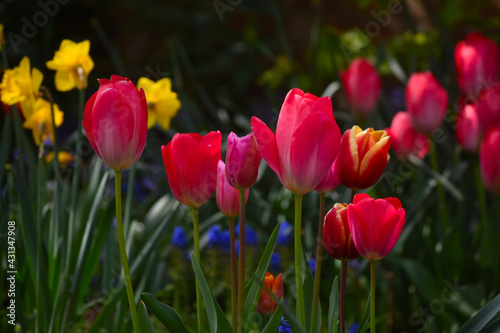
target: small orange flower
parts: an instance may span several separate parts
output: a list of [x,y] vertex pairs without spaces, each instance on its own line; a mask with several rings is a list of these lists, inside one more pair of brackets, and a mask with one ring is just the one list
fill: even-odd
[[[275,278],[271,273],[267,272],[265,277],[263,286],[257,307],[257,311],[262,314],[266,315],[270,315],[275,311],[278,306],[278,302],[283,296],[283,286],[282,275],[280,274]],[[270,290],[273,295],[268,294]]]

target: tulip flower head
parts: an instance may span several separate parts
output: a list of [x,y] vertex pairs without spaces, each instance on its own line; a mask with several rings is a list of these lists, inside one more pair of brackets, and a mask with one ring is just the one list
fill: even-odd
[[354,196],[353,203],[349,205],[347,213],[349,226],[352,238],[357,250],[361,256],[372,261],[381,259],[388,255],[395,245],[400,235],[405,223],[405,211],[402,207],[401,202],[396,198],[374,199],[364,193],[362,193]]
[[343,185],[352,189],[362,189],[367,188],[375,184],[383,172],[388,162],[389,158],[388,152],[391,144],[391,137],[387,135],[387,132],[382,130],[375,131],[371,128],[364,130],[355,125],[352,129],[347,130],[343,135],[337,164],[337,170],[340,181]]
[[47,61],[46,65],[48,69],[56,70],[55,79],[55,86],[58,91],[69,91],[75,88],[80,90],[87,87],[88,76],[94,67],[94,63],[89,54],[90,48],[90,40],[85,40],[79,43],[77,43],[66,39],[61,42],[59,50],[56,51],[52,60]]
[[185,205],[197,208],[206,203],[216,188],[218,163],[221,158],[221,145],[222,137],[219,131],[213,131],[204,136],[196,133],[182,134],[176,133],[173,138],[166,146],[162,146],[162,154],[169,183],[172,193],[178,201]]
[[391,126],[387,131],[391,138],[391,145],[399,158],[404,159],[411,155],[413,155],[420,159],[424,158],[429,151],[430,147],[427,137],[423,134],[418,132],[413,128],[409,114],[405,111],[397,112],[392,121]]
[[448,96],[446,91],[434,77],[431,72],[421,72],[412,74],[407,84],[405,92],[405,98],[407,109],[410,115],[414,128],[418,131],[426,134],[430,134],[436,129],[440,127],[445,117],[448,101]]
[[[230,185],[226,178],[225,163],[221,160],[219,160],[217,170],[216,197],[217,204],[219,209],[223,214],[227,216],[234,217],[239,214],[239,205],[240,195],[239,190],[235,188]],[[245,198],[247,201],[249,192],[247,188],[245,195]]]
[[500,53],[498,48],[492,40],[479,33],[469,33],[464,40],[458,43],[455,49],[454,57],[458,83],[463,93],[468,96],[478,96],[482,90],[487,88],[498,81],[498,73],[500,61]]
[[243,189],[248,189],[255,184],[258,174],[258,170],[261,159],[255,139],[253,134],[251,133],[241,138],[237,137],[236,133],[231,132],[228,137],[225,169],[227,180],[232,186],[240,190]]
[[461,105],[458,111],[455,123],[455,136],[462,149],[466,151],[478,152],[482,137],[482,133],[481,128],[479,124],[479,120],[477,108],[477,104],[467,104],[465,105]]
[[329,212],[325,216],[323,235],[324,245],[327,252],[333,257],[339,260],[351,260],[357,258],[359,254],[354,244],[352,239],[347,216],[348,205],[344,203],[336,203]]
[[171,121],[176,115],[181,106],[181,103],[178,98],[176,93],[172,91],[172,86],[170,78],[163,78],[159,81],[155,82],[145,77],[141,77],[137,84],[138,89],[143,88],[145,92],[148,105],[148,129],[153,127],[157,123],[165,130],[169,130]]
[[340,73],[340,76],[352,113],[357,116],[365,117],[371,113],[377,103],[381,89],[381,80],[376,70],[372,64],[363,58],[355,58],[346,71]]
[[493,193],[500,195],[500,127],[489,129],[481,145],[480,152],[480,164],[482,179],[486,187]]
[[500,127],[500,85],[496,85],[489,88],[483,91],[479,97],[477,107],[477,111],[479,120],[479,124],[482,132],[484,135],[491,127]]
[[283,186],[296,195],[302,195],[312,190],[319,183],[333,163],[337,154],[341,135],[340,130],[333,115],[331,100],[327,97],[319,98],[309,93],[305,93],[298,89],[293,89],[287,94],[279,116],[275,135],[258,117],[252,117],[251,122],[252,131],[254,135],[261,155],[278,177]]
[[[23,123],[23,127],[27,128],[32,130],[34,141],[37,146],[40,146],[41,142],[45,141],[48,137],[53,143],[55,139],[54,136],[54,131],[52,119],[51,104],[47,101],[39,97],[34,104],[34,110],[31,116]],[[55,103],[54,106],[54,122],[57,128],[62,124],[64,115],[63,113]]]
[[275,277],[267,271],[264,281],[263,286],[259,300],[257,306],[257,311],[264,315],[271,315],[275,311],[278,306],[278,302],[280,301],[284,294],[283,289],[283,283],[281,274]]
[[332,191],[339,185],[340,181],[336,164],[337,162],[337,158],[332,165],[318,185],[314,188],[315,191],[319,193],[325,193],[331,191]]
[[100,89],[86,102],[83,118],[83,127],[92,146],[101,159],[110,167],[116,171],[120,171],[133,165],[141,156],[145,146],[147,133],[147,106],[144,91],[138,91],[134,84],[126,78],[114,75],[109,79],[99,79]]

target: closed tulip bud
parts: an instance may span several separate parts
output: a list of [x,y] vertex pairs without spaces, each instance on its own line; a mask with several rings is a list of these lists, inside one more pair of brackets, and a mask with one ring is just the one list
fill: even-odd
[[418,132],[413,128],[409,114],[405,111],[397,112],[392,121],[391,126],[388,132],[391,138],[391,144],[397,156],[402,159],[408,158],[411,154],[420,159],[426,156],[429,151],[429,143],[427,137],[421,133]]
[[312,190],[322,179],[334,161],[339,147],[341,133],[333,115],[331,100],[327,97],[319,98],[309,93],[305,93],[298,89],[293,89],[287,94],[279,116],[275,135],[259,118],[252,117],[251,122],[252,131],[254,135],[261,155],[278,177],[283,186],[295,194],[302,195]]
[[496,85],[498,86],[493,86],[483,91],[478,99],[477,108],[478,115],[480,127],[483,134],[487,132],[491,127],[496,127],[500,126],[500,85]]
[[231,132],[228,137],[225,170],[226,168],[226,176],[229,183],[232,186],[238,189],[247,189],[254,185],[258,175],[258,170],[261,158],[257,146],[257,144],[252,133],[240,138],[235,133]]
[[353,203],[348,206],[348,220],[352,238],[358,252],[363,257],[370,260],[378,260],[383,258],[388,255],[395,245],[400,235],[405,223],[405,211],[402,207],[401,202],[396,198],[374,199],[364,193],[354,196]]
[[475,104],[460,105],[458,112],[455,123],[455,134],[457,141],[460,145],[464,151],[478,152],[480,144],[482,137],[482,132],[480,128],[477,107]]
[[[239,205],[240,195],[239,190],[230,185],[227,180],[225,172],[225,164],[221,159],[218,163],[217,172],[216,197],[217,204],[219,209],[223,214],[227,216],[234,217],[239,214]],[[249,192],[247,188],[245,195],[245,198],[247,201]]]
[[434,77],[431,72],[421,72],[412,74],[407,84],[405,92],[405,102],[413,125],[416,130],[430,135],[436,129],[440,127],[444,119],[447,110],[448,98],[446,91]]
[[500,195],[500,127],[489,129],[481,145],[480,152],[480,164],[482,179],[486,187],[493,193]]
[[326,214],[324,223],[323,238],[326,251],[334,258],[341,260],[351,260],[357,258],[359,254],[353,242],[350,231],[347,215],[348,205],[344,203],[336,203],[330,211]]
[[364,117],[368,115],[372,112],[378,101],[381,89],[381,80],[374,66],[366,60],[362,58],[355,58],[346,71],[340,73],[340,77],[352,112],[354,115]]
[[267,271],[264,281],[263,286],[257,306],[257,311],[264,315],[271,315],[275,311],[278,306],[278,303],[283,296],[283,285],[282,276],[280,273],[276,278]]
[[391,139],[384,130],[375,131],[371,128],[364,130],[357,126],[353,126],[353,128],[348,130],[343,134],[341,144],[337,165],[337,170],[340,181],[343,185],[352,189],[365,189],[375,184],[383,172],[388,162],[389,158],[388,152],[391,144]]
[[167,145],[161,147],[164,162],[169,184],[173,195],[180,202],[185,205],[197,208],[206,203],[216,188],[218,160],[221,160],[221,143],[222,137],[219,131],[213,131],[204,136],[196,133],[182,134],[177,133]]
[[464,40],[458,43],[455,49],[455,64],[458,83],[463,93],[468,96],[478,96],[482,90],[488,87],[498,80],[498,74],[500,58],[500,53],[498,48],[492,40],[479,33],[469,33]]
[[126,78],[113,75],[110,80],[104,79],[99,80],[100,85],[99,90],[86,102],[83,118],[83,127],[92,146],[101,159],[110,167],[116,171],[120,171],[133,165],[141,156],[145,146],[147,131],[148,112],[146,98],[143,90],[138,91],[134,84]]
[[321,193],[325,193],[331,191],[332,191],[339,185],[340,181],[336,167],[337,159],[335,161],[327,172],[326,174],[320,182],[314,189],[316,192]]

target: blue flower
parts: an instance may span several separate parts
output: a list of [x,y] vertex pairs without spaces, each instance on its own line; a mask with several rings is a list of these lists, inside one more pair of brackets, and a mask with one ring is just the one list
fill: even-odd
[[187,246],[187,241],[184,229],[180,226],[176,226],[172,234],[171,241],[172,245],[176,246],[180,248],[186,248]]
[[281,269],[281,258],[279,254],[280,253],[274,252],[273,253],[271,257],[269,266],[269,270],[273,272],[279,272]]
[[355,323],[357,322],[354,323],[353,322],[349,328],[349,329],[348,333],[356,333],[358,331],[359,327],[359,323]]
[[291,224],[287,221],[283,221],[285,222],[282,222],[279,229],[277,238],[276,243],[277,245],[286,246],[291,242],[293,234],[293,228]]
[[220,237],[221,230],[220,232],[220,227],[219,225],[215,225],[211,227],[210,227],[207,233],[207,238],[208,246],[213,248],[214,247],[219,247],[220,243],[221,235]]
[[316,259],[314,258],[309,258],[308,261],[309,265],[313,275],[315,275],[316,267]]
[[282,317],[280,322],[280,326],[278,328],[277,332],[280,333],[292,333],[290,326],[288,323],[288,320],[285,320],[284,317]]

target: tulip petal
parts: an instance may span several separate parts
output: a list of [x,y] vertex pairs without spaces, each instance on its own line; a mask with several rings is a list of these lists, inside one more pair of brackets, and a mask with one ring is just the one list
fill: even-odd
[[362,161],[360,166],[359,173],[359,178],[364,180],[360,187],[363,188],[367,188],[371,186],[377,182],[384,170],[388,162],[388,151],[390,147],[390,136],[386,136],[379,141],[367,152]]
[[95,101],[97,94],[97,92],[95,92],[86,103],[83,115],[83,120],[82,125],[89,141],[93,148],[102,160],[102,157],[99,152],[92,130],[92,113]]
[[355,127],[346,131],[343,135],[341,141],[341,145],[340,152],[338,157],[339,161],[337,165],[339,177],[342,184],[347,187],[354,188],[357,182],[358,171],[359,169],[359,160],[358,147],[356,139],[356,134]]
[[251,118],[251,128],[257,143],[258,148],[261,156],[267,163],[272,170],[276,173],[282,184],[281,172],[277,153],[276,136],[268,126],[264,124],[264,122],[255,116]]
[[379,229],[379,233],[377,243],[377,252],[379,256],[379,259],[383,258],[389,254],[394,247],[398,240],[405,222],[404,209],[400,209],[395,212],[386,219]]

